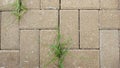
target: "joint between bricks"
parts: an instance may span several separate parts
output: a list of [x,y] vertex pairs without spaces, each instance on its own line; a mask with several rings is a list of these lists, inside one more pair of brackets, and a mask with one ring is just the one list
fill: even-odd
[[61,8],[61,0],[59,0],[59,11]]
[[78,35],[79,39],[79,41],[78,39],[79,43],[78,41],[79,47],[80,50],[80,8],[78,11],[78,33],[79,37]]
[[[19,55],[20,57],[21,51],[21,45],[19,40],[19,49],[20,49]],[[19,57],[19,67],[21,68],[21,58]],[[20,38],[21,32],[20,28],[19,31],[19,39],[20,41],[21,39]]]
[[[99,45],[98,43],[99,47],[99,67],[101,68],[101,56],[100,58],[101,54],[101,52],[100,48],[101,50],[100,45],[100,30],[98,29],[99,33]],[[98,10],[98,25],[99,23],[98,27],[99,29],[100,27],[100,10]],[[101,5],[101,0],[100,3]]]
[[38,41],[39,47],[39,68],[40,68],[40,31],[42,30],[39,30],[39,35],[38,33],[39,41],[38,39],[39,43]]
[[60,10],[58,10],[58,28],[60,31]]
[[80,48],[80,50],[100,50],[100,48]]
[[1,22],[2,18],[1,15],[2,15],[0,11],[0,51],[1,49]]
[[119,8],[120,4],[119,6],[120,2],[119,4],[120,0],[118,0],[118,4],[117,8],[119,9]]

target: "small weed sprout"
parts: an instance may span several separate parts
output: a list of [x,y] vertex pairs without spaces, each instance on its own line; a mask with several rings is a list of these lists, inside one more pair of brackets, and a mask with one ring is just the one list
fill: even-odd
[[49,63],[54,63],[56,60],[58,62],[57,67],[60,68],[64,68],[64,64],[63,64],[66,54],[67,56],[68,50],[69,49],[65,48],[67,44],[68,46],[69,41],[63,42],[61,42],[61,37],[60,30],[58,28],[57,36],[54,44],[52,44],[50,48],[51,48],[51,53],[55,54],[54,55],[54,56],[51,60],[47,65],[51,64]]
[[16,0],[16,1],[13,5],[13,6],[15,9],[13,12],[13,14],[18,18],[16,19],[20,20],[22,15],[27,11],[27,8],[22,4],[21,0]]

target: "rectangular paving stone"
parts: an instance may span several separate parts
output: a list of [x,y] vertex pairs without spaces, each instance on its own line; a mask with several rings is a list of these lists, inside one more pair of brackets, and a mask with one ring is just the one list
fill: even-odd
[[1,19],[2,17],[1,22],[1,49],[19,49],[19,30],[18,23],[19,25],[18,21],[14,15],[13,16],[11,12],[2,12]]
[[101,3],[99,4],[101,5],[100,8],[103,9],[118,9],[119,3],[118,1],[120,0],[100,0]]
[[101,50],[100,55],[101,59],[100,57],[101,60],[101,64],[100,62],[101,65],[101,68],[119,68],[119,49],[118,34],[118,30],[101,30],[100,33],[100,52]]
[[51,0],[41,0],[41,8],[44,9],[59,9],[59,0],[53,0],[55,1]]
[[119,25],[120,27],[120,11],[114,10],[102,10],[99,12],[100,18],[100,29],[116,29],[120,28]]
[[20,65],[21,63],[20,67],[23,68],[39,68],[39,30],[21,30],[20,37]]
[[[44,68],[44,65],[45,67],[47,63],[48,64],[51,60],[52,58],[53,60],[53,55],[50,51],[50,47],[54,42],[54,41],[56,38],[56,32],[57,34],[56,30],[41,30],[40,33],[40,68]],[[50,63],[52,64],[47,65],[47,67],[48,68],[57,68],[57,67],[54,63]]]
[[[80,34],[78,33],[79,31],[78,31],[78,11],[77,10],[62,10],[60,11],[60,29],[61,29],[61,33],[63,36],[62,38],[63,38],[63,41],[71,40],[69,45],[68,47],[71,47],[71,48],[79,48],[79,35],[78,34]],[[71,39],[72,39],[72,40]]]
[[24,6],[28,8],[29,9],[40,9],[40,0],[21,0]]
[[70,50],[67,55],[64,62],[65,68],[99,68],[99,51],[97,50]]
[[80,48],[99,48],[99,27],[98,24],[99,26],[98,19],[98,10],[81,10],[80,13]]
[[23,28],[30,29],[36,29],[49,28],[56,28],[58,24],[58,11],[56,10],[30,10],[29,12],[28,10],[26,14],[25,14],[21,20],[20,24],[20,28],[25,29]]
[[0,0],[0,11],[5,10],[13,10],[13,4],[17,1],[15,0]]
[[64,9],[99,9],[99,0],[61,0],[61,8]]
[[1,50],[0,53],[0,68],[19,68],[19,61],[20,63],[19,58],[19,51],[13,50]]

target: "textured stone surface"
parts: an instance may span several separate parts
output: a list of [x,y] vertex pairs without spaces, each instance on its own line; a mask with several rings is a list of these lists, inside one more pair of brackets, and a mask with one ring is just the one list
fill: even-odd
[[61,8],[64,9],[99,9],[99,0],[61,0]]
[[[49,63],[47,62],[50,62],[53,57],[53,56],[50,52],[50,47],[54,42],[56,35],[57,32],[54,30],[44,30],[40,31],[40,68],[42,68],[47,64]],[[56,64],[51,63],[53,64],[51,64],[46,67],[49,68],[58,68],[54,65]]]
[[37,30],[21,30],[20,41],[20,65],[21,63],[20,67],[23,68],[39,68],[39,31]]
[[19,29],[18,24],[19,24],[15,16],[12,15],[11,12],[2,12],[1,26],[1,49],[19,49]]
[[56,10],[33,10],[29,11],[25,14],[21,20],[20,25],[21,28],[34,29],[47,28],[56,28],[58,23],[58,11]]
[[51,0],[41,0],[41,8],[44,9],[59,9],[59,0],[53,0],[55,1]]
[[64,64],[65,64],[65,68],[99,68],[99,51],[95,50],[72,50],[67,53],[69,53],[66,58]]
[[72,39],[70,42],[73,43],[71,44],[67,47],[75,48],[79,48],[79,41],[78,28],[78,11],[76,10],[61,10],[60,13],[60,24],[61,34],[63,35],[63,39],[64,41]]
[[103,29],[116,29],[120,28],[119,25],[120,27],[120,11],[114,10],[101,10],[99,14],[100,14],[100,28]]
[[15,0],[0,0],[0,10],[13,10],[13,5],[15,2]]
[[1,50],[0,53],[0,68],[19,68],[19,51],[14,50],[10,51],[12,50],[8,50],[4,51],[6,50]]
[[101,0],[101,9],[118,9],[119,2],[118,1],[120,0]]
[[[62,38],[63,38],[63,41],[68,41],[68,40],[71,40],[70,43],[72,43],[72,44],[70,44],[68,47],[71,47],[71,48],[79,48],[79,38],[78,37],[79,35],[78,35],[78,11],[77,10],[62,10],[60,11],[60,29],[61,29],[61,33],[63,36]],[[71,39],[72,39],[72,40]]]
[[24,6],[25,5],[27,8],[32,9],[40,9],[40,0],[21,0]]
[[100,33],[100,45],[101,53],[100,51],[101,61],[101,68],[119,68],[119,48],[118,44],[119,46],[118,37],[118,30],[101,30]]
[[99,33],[98,18],[98,11],[96,10],[81,10],[80,13],[80,47],[83,48],[99,48]]
[[19,22],[16,17],[12,13],[15,8],[14,9],[13,3],[17,0],[0,0],[0,39],[1,37],[0,44],[0,68],[58,68],[58,60],[54,63],[52,63],[46,67],[43,67],[48,63],[51,61],[54,56],[50,51],[51,44],[54,44],[58,26],[59,26],[61,34],[62,39],[61,41],[66,43],[67,41],[67,44],[65,48],[69,48],[69,52],[66,57],[64,63],[65,67],[63,68],[120,68],[120,67],[117,66],[120,64],[120,52],[119,48],[120,44],[120,38],[118,32],[120,32],[120,0],[21,0],[24,6],[28,8],[27,13],[23,14]]

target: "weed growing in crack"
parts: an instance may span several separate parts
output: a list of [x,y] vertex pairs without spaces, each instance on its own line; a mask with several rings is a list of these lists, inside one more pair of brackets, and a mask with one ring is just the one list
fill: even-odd
[[61,42],[61,37],[60,30],[58,28],[57,37],[54,44],[52,44],[50,48],[51,50],[51,54],[52,52],[54,56],[51,60],[47,65],[50,65],[48,64],[53,63],[57,61],[58,62],[57,67],[60,68],[64,68],[64,64],[63,64],[66,54],[67,56],[68,50],[69,49],[65,48],[67,44],[68,46],[69,41],[63,42]]
[[15,9],[13,12],[13,14],[18,18],[16,19],[20,20],[22,15],[27,11],[27,8],[22,4],[21,0],[16,0],[16,1],[13,5],[13,6]]

